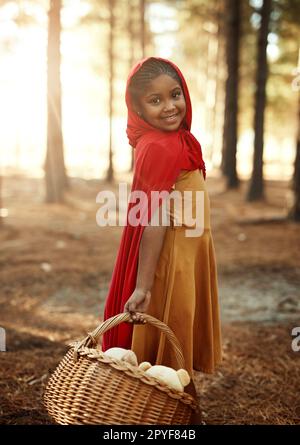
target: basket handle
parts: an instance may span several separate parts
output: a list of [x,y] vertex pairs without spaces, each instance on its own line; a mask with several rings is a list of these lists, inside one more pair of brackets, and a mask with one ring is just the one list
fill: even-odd
[[[103,322],[92,332],[75,346],[75,355],[81,347],[89,347],[90,344],[96,345],[98,340],[101,335],[107,331],[123,322],[131,321],[131,313],[125,312],[114,316],[108,319]],[[166,336],[170,343],[173,349],[179,368],[185,368],[185,362],[181,347],[179,342],[173,331],[165,324],[163,322],[148,314],[144,313],[135,312],[136,315],[141,315],[145,321],[149,323],[153,326],[156,327],[166,334]]]

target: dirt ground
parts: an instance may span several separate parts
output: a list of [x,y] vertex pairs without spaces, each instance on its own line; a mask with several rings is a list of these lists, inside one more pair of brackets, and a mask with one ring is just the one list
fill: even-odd
[[[95,200],[99,190],[110,189],[117,191],[118,185],[109,186],[104,181],[73,179],[64,205],[48,205],[44,203],[44,180],[16,176],[3,179],[3,207],[7,208],[8,214],[0,231],[0,299],[1,307],[0,324],[6,331],[7,352],[0,352],[1,367],[0,378],[0,424],[54,424],[43,407],[42,396],[47,380],[66,351],[70,340],[82,338],[101,322],[104,303],[121,234],[122,227],[99,227],[96,222],[96,213],[100,206]],[[206,180],[210,196],[212,228],[217,258],[219,287],[223,329],[224,361],[215,375],[195,373],[204,424],[300,424],[300,382],[299,378],[300,352],[294,352],[291,347],[293,327],[300,326],[300,225],[283,220],[290,197],[288,183],[280,181],[267,181],[266,186],[266,201],[253,204],[245,203],[247,183],[243,182],[239,190],[225,192],[222,178],[212,175]],[[123,182],[131,177],[122,176],[117,179]]]

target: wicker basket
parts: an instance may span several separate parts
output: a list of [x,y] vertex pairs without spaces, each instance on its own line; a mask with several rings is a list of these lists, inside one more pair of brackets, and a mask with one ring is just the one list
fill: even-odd
[[[49,414],[58,424],[104,424],[108,425],[137,424],[150,424],[184,425],[189,424],[191,416],[194,412],[198,412],[198,404],[190,394],[172,389],[155,378],[148,375],[137,367],[125,362],[104,355],[100,350],[96,349],[97,341],[102,334],[122,322],[128,322],[132,316],[127,312],[110,318],[101,324],[83,340],[70,343],[71,347],[50,378],[44,394],[44,403]],[[179,368],[184,368],[184,360],[181,347],[173,332],[163,323],[150,315],[143,313],[144,320],[165,333],[172,346]]]

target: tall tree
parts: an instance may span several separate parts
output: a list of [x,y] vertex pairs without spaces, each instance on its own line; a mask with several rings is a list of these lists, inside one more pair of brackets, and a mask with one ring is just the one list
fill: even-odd
[[227,37],[226,42],[226,56],[227,70],[226,91],[224,117],[223,143],[222,158],[222,172],[227,178],[227,188],[233,188],[237,187],[239,183],[237,175],[236,164],[237,138],[238,106],[239,63],[240,28],[241,16],[241,6],[239,0],[226,0],[226,33]]
[[114,38],[115,18],[114,14],[115,0],[108,0],[109,12],[109,39],[108,48],[109,70],[109,164],[106,179],[110,182],[112,182],[114,178],[113,159],[112,135],[113,127],[112,129],[113,117],[113,106],[114,92],[113,88],[114,80]]
[[[278,43],[281,55],[277,61],[276,65],[279,72],[278,81],[281,81],[290,91],[291,87],[291,79],[289,75],[285,76],[281,74],[286,66],[286,72],[291,72],[296,62],[297,67],[294,71],[295,77],[292,81],[292,90],[297,94],[295,111],[297,114],[296,127],[296,141],[295,146],[296,150],[294,164],[294,170],[291,185],[293,197],[293,201],[291,206],[288,210],[288,218],[296,222],[300,222],[300,49],[299,45],[300,33],[299,21],[300,11],[300,4],[298,0],[274,0],[274,6],[277,7],[278,15],[278,21],[272,20],[272,24],[275,22],[277,33],[279,37]],[[290,94],[286,95],[282,94],[283,89],[280,84],[275,90],[282,92],[276,95],[277,102],[272,103],[272,107],[283,123],[283,128],[285,132],[291,132],[292,128],[287,127],[288,121],[294,122],[290,118],[290,113],[285,113],[288,106],[292,113],[292,106]]]
[[[128,28],[129,46],[129,58],[128,60],[129,70],[131,69],[134,63],[135,57],[134,45],[135,39],[135,33],[134,20],[133,20],[135,8],[135,4],[134,0],[130,0],[130,8],[127,9]],[[134,163],[134,150],[135,149],[131,148],[131,160],[130,171],[134,170],[133,169]]]
[[272,0],[264,0],[260,10],[261,19],[258,40],[256,71],[255,111],[254,118],[254,146],[253,167],[247,199],[249,201],[259,200],[264,197],[263,170],[263,159],[264,137],[264,121],[266,102],[266,86],[268,74],[267,51],[268,36],[270,23],[270,19],[272,4]]
[[219,107],[221,100],[221,91],[223,84],[221,78],[221,60],[223,56],[224,36],[223,23],[224,5],[224,1],[220,1],[217,6],[216,13],[216,28],[215,43],[216,47],[214,65],[215,65],[214,74],[214,81],[215,85],[214,94],[214,104],[212,112],[212,122],[211,126],[212,130],[211,149],[211,161],[213,165],[214,159],[214,154],[217,150],[218,141],[219,135]]
[[141,54],[143,59],[145,56],[145,44],[146,38],[145,29],[145,14],[146,4],[146,0],[139,0],[140,4],[140,32],[141,50]]
[[68,184],[65,169],[63,143],[62,126],[61,97],[60,66],[61,62],[60,49],[60,45],[61,25],[60,20],[61,0],[50,0],[50,6],[48,14],[48,41],[47,62],[48,66],[47,89],[48,120],[47,125],[47,150],[45,166],[46,192],[46,198],[47,202],[58,202],[63,201],[64,191]]
[[294,196],[293,204],[289,212],[289,217],[295,221],[300,222],[300,91],[298,94],[298,126],[296,146],[296,151],[294,167],[294,173],[292,183],[292,188]]
[[[130,0],[130,7],[128,10],[128,23],[129,50],[129,58],[128,62],[130,70],[133,65],[135,60],[135,55],[134,46],[137,36],[140,49],[140,57],[143,58],[146,56],[146,45],[147,37],[145,16],[146,10],[146,0],[138,0],[138,8],[136,8],[136,2],[134,0]],[[133,169],[134,163],[134,150],[132,147],[131,152],[131,160],[130,171],[134,170]],[[136,9],[138,10],[138,28],[139,32],[137,34],[135,31],[135,27]]]
[[2,177],[0,173],[0,228],[2,225]]

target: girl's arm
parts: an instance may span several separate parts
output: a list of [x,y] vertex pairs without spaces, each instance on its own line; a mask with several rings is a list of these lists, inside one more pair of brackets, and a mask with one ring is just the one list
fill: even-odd
[[[144,230],[140,244],[139,251],[139,259],[136,286],[135,290],[127,301],[124,307],[124,311],[143,312],[147,312],[151,297],[151,290],[154,280],[156,268],[163,243],[166,229],[166,226],[147,226]],[[142,317],[134,316],[132,318],[137,321],[143,321]]]
[[166,229],[166,226],[147,226],[144,230],[140,245],[139,252],[139,259],[137,279],[136,285],[136,289],[139,289],[145,292],[150,291],[153,285],[156,267],[163,243],[165,233]]

